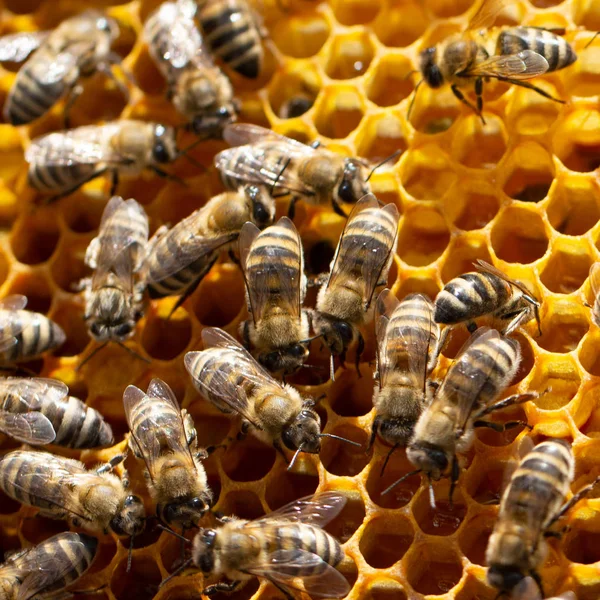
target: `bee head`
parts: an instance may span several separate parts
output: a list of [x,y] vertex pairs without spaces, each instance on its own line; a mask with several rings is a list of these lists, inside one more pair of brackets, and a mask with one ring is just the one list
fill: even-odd
[[224,105],[212,112],[202,110],[200,114],[196,115],[191,122],[191,129],[194,133],[202,138],[217,138],[222,136],[223,128],[236,120],[237,116],[235,109],[232,105]]
[[111,40],[115,40],[119,35],[120,31],[117,21],[105,15],[99,15],[97,19],[95,24],[97,30],[107,34]]
[[513,565],[493,565],[488,568],[487,579],[489,584],[503,592],[510,592],[524,579],[524,575],[519,568]]
[[162,125],[156,125],[154,129],[154,134],[152,148],[152,158],[156,163],[163,164],[171,162],[175,160],[179,154],[176,146],[174,132],[170,127],[166,127]]
[[439,480],[448,468],[449,463],[448,458],[445,452],[434,445],[423,442],[409,444],[407,450],[407,457],[413,465],[428,475],[431,480]]
[[215,543],[217,535],[217,531],[213,529],[200,529],[194,539],[192,554],[194,563],[198,566],[203,573],[208,574],[214,570],[215,564]]
[[291,450],[297,450],[301,448],[303,452],[312,453],[318,453],[320,450],[320,433],[321,424],[319,415],[312,409],[313,401],[309,401],[304,404],[302,409],[291,424],[285,428],[282,435],[282,439],[286,447]]
[[118,536],[134,536],[139,534],[145,529],[145,511],[143,503],[139,497],[134,495],[128,495],[125,499],[122,509],[110,522],[110,527]]
[[255,185],[249,185],[244,188],[244,192],[251,203],[252,211],[252,221],[260,230],[272,223],[274,218],[275,208],[274,203],[272,199],[265,189]]
[[363,177],[362,166],[358,161],[350,159],[344,160],[344,167],[341,180],[337,189],[337,197],[341,202],[349,204],[355,204],[359,199],[371,190]]
[[259,363],[272,373],[278,373],[283,372],[284,375],[290,375],[296,372],[302,365],[308,356],[309,350],[303,343],[298,343],[284,349],[267,353],[261,354],[258,358]]
[[122,321],[117,321],[112,315],[109,319],[95,319],[90,325],[89,329],[90,333],[95,340],[99,342],[114,341],[120,342],[129,338],[133,333],[135,326],[135,322],[130,319]]
[[206,497],[195,497],[182,501],[173,502],[163,505],[159,504],[157,507],[157,515],[165,522],[170,525],[175,523],[180,525],[187,529],[194,527],[199,519],[210,509],[210,499]]
[[420,53],[419,60],[419,68],[428,86],[435,89],[441,87],[444,83],[444,78],[437,61],[437,47],[430,47],[425,49]]

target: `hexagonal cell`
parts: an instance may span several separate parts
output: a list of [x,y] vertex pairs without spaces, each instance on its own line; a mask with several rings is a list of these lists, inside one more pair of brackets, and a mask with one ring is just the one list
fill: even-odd
[[495,523],[495,519],[489,514],[481,514],[465,522],[465,526],[461,528],[458,539],[459,546],[463,554],[468,558],[470,562],[477,565],[486,566],[485,554],[489,539]]
[[419,293],[424,295],[433,300],[436,297],[440,290],[439,286],[433,279],[433,274],[429,277],[420,275],[415,273],[413,276],[410,276],[402,282],[397,295],[401,298],[413,293]]
[[343,494],[347,497],[347,501],[341,512],[330,522],[325,526],[325,530],[343,544],[349,540],[363,523],[365,516],[365,508],[364,503],[359,492],[355,490],[353,491],[348,491]]
[[22,535],[32,546],[40,543],[52,536],[70,530],[66,521],[49,519],[37,515],[22,519],[20,530]]
[[591,31],[595,31],[600,30],[600,9],[593,0],[577,0],[573,5],[572,11],[573,19],[575,24]]
[[460,590],[456,593],[455,600],[495,600],[498,592],[489,587],[474,574],[470,572],[466,581],[461,586]]
[[541,146],[532,142],[527,142],[511,150],[510,157],[505,166],[507,177],[503,189],[506,194],[513,199],[528,202],[538,202],[545,198],[554,179],[555,171],[551,155]]
[[413,547],[405,558],[406,566],[405,570],[408,581],[417,593],[425,595],[430,594],[435,595],[446,594],[459,582],[462,576],[462,566],[460,556],[452,549],[444,545],[438,544],[434,546],[426,544],[421,544],[417,547]]
[[558,294],[569,294],[580,288],[588,277],[589,269],[593,261],[586,248],[576,243],[560,240],[554,246],[550,257],[540,274],[540,280],[547,289]]
[[512,469],[515,463],[510,463],[491,460],[489,457],[485,459],[476,457],[472,464],[463,477],[463,490],[476,502],[483,505],[498,504],[503,490],[505,481],[507,481],[507,469]]
[[90,269],[84,264],[85,255],[88,244],[88,240],[74,240],[70,242],[63,241],[59,245],[54,257],[51,262],[50,271],[53,279],[58,286],[65,291],[71,293],[76,293],[78,290],[78,285],[82,278],[90,275]]
[[343,371],[330,388],[328,395],[331,399],[331,407],[337,415],[352,417],[365,415],[369,413],[373,407],[372,402],[373,392],[374,386],[373,379],[369,376],[358,377],[355,369],[348,369]]
[[541,391],[539,397],[532,400],[537,407],[543,410],[555,410],[567,405],[576,394],[581,384],[581,378],[575,362],[571,356],[557,356],[547,355],[536,367],[529,389]]
[[419,200],[439,200],[452,187],[456,180],[456,175],[452,168],[446,155],[436,146],[429,145],[407,152],[402,158],[400,166],[400,180],[407,193]]
[[449,250],[447,259],[445,260],[441,270],[441,275],[442,281],[446,283],[455,278],[466,273],[476,271],[474,264],[476,260],[481,259],[491,264],[492,260],[488,251],[485,237],[481,236],[467,235],[453,237]]
[[358,443],[360,447],[345,443],[335,439],[329,438],[324,438],[322,444],[320,458],[324,468],[333,475],[344,476],[354,476],[361,472],[369,463],[372,452],[365,453],[364,449],[367,439],[367,433],[363,430],[353,426],[347,425],[341,425],[329,433],[336,435]]
[[299,116],[310,110],[319,92],[321,85],[320,77],[313,65],[303,63],[301,69],[299,65],[294,65],[290,70],[276,73],[269,85],[268,92],[269,102],[274,113],[280,118],[291,118]]
[[446,480],[434,485],[436,508],[432,508],[430,504],[429,490],[425,485],[420,489],[411,506],[417,525],[425,534],[439,536],[448,536],[453,534],[460,526],[465,517],[467,510],[460,490],[455,490],[453,498],[453,508],[450,507],[449,498],[449,484]]
[[450,240],[450,234],[443,215],[434,208],[420,207],[413,207],[402,220],[398,237],[397,254],[403,261],[412,266],[422,266],[430,264],[439,258],[445,250]]
[[222,513],[229,515],[235,515],[241,518],[250,520],[258,518],[266,514],[259,499],[254,492],[242,489],[231,491],[226,494],[225,498],[221,499],[215,508]]
[[564,353],[573,351],[587,332],[589,328],[589,322],[585,310],[580,306],[575,307],[569,299],[555,300],[552,304],[550,309],[544,316],[542,323],[542,336],[536,339],[537,345],[551,352]]
[[280,20],[277,27],[273,28],[269,33],[275,44],[283,54],[296,58],[306,58],[317,54],[328,38],[330,33],[330,27],[328,21],[323,15],[316,12],[310,12],[301,14],[289,15],[284,19]]
[[500,161],[507,149],[507,132],[501,119],[494,115],[486,116],[486,125],[482,124],[480,119],[476,114],[471,114],[460,120],[455,132],[452,145],[452,154],[458,162],[469,168],[482,169],[492,169]]
[[483,181],[474,181],[470,179],[465,181],[461,180],[455,187],[453,193],[449,194],[448,200],[445,204],[447,214],[457,228],[467,231],[480,229],[486,226],[496,215],[500,208],[500,200],[493,189]]
[[408,0],[388,5],[384,9],[380,11],[378,16],[372,25],[373,30],[381,42],[385,45],[391,47],[407,47],[417,40],[425,31],[429,22],[424,6],[422,4]]
[[584,337],[578,356],[580,362],[583,368],[590,374],[594,376],[600,376],[600,353],[598,353],[598,348],[600,344],[600,332],[593,330]]
[[315,492],[319,483],[319,479],[318,474],[290,472],[286,470],[276,475],[277,485],[266,485],[265,498],[269,508],[273,511],[299,498],[311,495]]
[[565,73],[566,77],[565,86],[570,92],[572,96],[578,96],[589,97],[595,95],[600,79],[599,61],[600,57],[600,49],[597,42],[592,42],[589,47],[583,46],[578,48],[578,59],[574,65]]
[[565,0],[530,0],[530,3],[537,8],[544,9],[553,7],[562,4]]
[[27,301],[26,310],[47,314],[52,302],[52,291],[46,278],[41,271],[35,271],[27,273],[19,273],[12,281],[6,295],[17,294],[21,294],[27,297]]
[[333,0],[331,4],[336,20],[343,25],[349,26],[368,23],[374,19],[381,8],[382,0]]
[[511,336],[519,342],[521,354],[521,359],[518,370],[510,385],[515,385],[524,379],[529,374],[535,363],[535,353],[529,340],[530,339],[526,337],[520,332],[518,331]]
[[390,54],[382,56],[381,60],[373,67],[365,83],[365,88],[367,96],[370,100],[379,106],[384,107],[392,106],[399,103],[410,95],[414,89],[414,85],[409,75],[412,70],[412,64],[403,56]]
[[129,600],[132,598],[152,598],[157,592],[162,579],[160,572],[156,563],[153,559],[142,555],[133,560],[131,565],[131,569],[127,572],[127,560],[125,559],[120,562],[113,572],[110,583],[110,588],[114,596],[118,600]]
[[554,131],[553,142],[554,153],[569,170],[580,172],[590,172],[596,170],[600,165],[600,112],[588,108],[573,111]]
[[525,264],[533,262],[540,258],[546,253],[548,246],[548,238],[542,218],[538,213],[525,207],[509,206],[499,215],[492,226],[491,237],[492,246],[498,258],[510,262]]
[[[379,163],[396,153],[403,153],[407,148],[407,144],[402,129],[401,121],[393,114],[387,113],[372,117],[368,117],[364,120],[356,137],[355,143],[357,150],[357,155],[366,159],[375,164]],[[390,160],[384,164],[387,169],[392,168],[394,160]]]
[[216,600],[249,600],[255,596],[260,586],[260,580],[256,578],[253,578],[240,589],[232,593],[219,592],[212,597]]
[[347,137],[359,124],[365,111],[361,93],[355,87],[337,86],[333,88],[325,88],[315,107],[316,113],[314,120],[314,124],[318,132],[323,136],[334,139],[341,139]]
[[547,210],[548,219],[553,228],[561,234],[572,236],[578,236],[584,234],[600,220],[600,208],[599,204],[600,194],[597,181],[586,177],[569,177],[559,179],[551,194],[551,198]]
[[81,305],[63,304],[56,310],[52,316],[52,320],[56,322],[64,331],[66,335],[66,339],[64,343],[52,353],[57,356],[76,356],[83,352],[90,342],[90,338],[84,318],[84,310]]
[[563,542],[563,551],[567,559],[575,563],[582,564],[593,564],[600,561],[600,533],[583,529],[575,523],[569,530]]
[[377,579],[370,582],[368,588],[361,590],[360,597],[363,600],[407,600],[407,596],[402,586],[396,581],[388,579],[377,578]]
[[325,71],[328,76],[333,79],[351,79],[362,75],[368,68],[372,60],[375,53],[374,45],[369,34],[365,30],[342,35],[333,38],[329,47],[329,54],[325,66]]
[[448,88],[434,89],[421,85],[410,100],[413,104],[409,117],[410,124],[418,131],[430,135],[440,134],[448,130],[458,118],[461,113],[461,104],[454,95]]
[[443,18],[453,17],[464,13],[472,4],[471,0],[434,0],[428,4],[428,8],[434,12],[438,17]]
[[485,421],[502,424],[521,422],[521,425],[512,426],[504,431],[499,432],[487,427],[479,427],[475,429],[477,439],[484,444],[493,447],[500,447],[510,445],[520,434],[526,426],[527,422],[527,416],[522,405],[517,405],[512,407],[493,412],[485,418]]
[[561,104],[545,98],[533,90],[513,87],[506,109],[506,123],[510,130],[514,131],[523,136],[541,136],[548,132],[561,112]]
[[192,326],[187,312],[179,309],[175,311],[170,318],[165,318],[154,311],[147,316],[141,338],[141,343],[148,354],[153,358],[159,360],[171,360],[175,358],[185,350],[190,342]]
[[415,468],[407,460],[403,451],[397,450],[392,455],[382,475],[381,471],[385,461],[385,457],[371,465],[366,485],[367,491],[372,501],[383,508],[398,509],[409,503],[421,486],[421,475],[414,475],[404,480],[387,493],[383,494],[389,487]]
[[396,517],[392,520],[383,516],[370,520],[362,534],[359,544],[360,551],[368,564],[374,568],[379,569],[389,568],[400,560],[408,550],[414,540],[414,530],[409,520],[402,517]]
[[59,240],[59,232],[56,226],[56,219],[50,215],[48,211],[40,210],[34,214],[18,220],[12,228],[11,247],[15,257],[20,263],[31,265],[43,263],[51,257],[55,250]]
[[249,436],[242,442],[229,444],[225,452],[220,455],[221,459],[221,464],[225,472],[230,479],[243,482],[259,480],[266,476],[273,466],[276,456],[274,448],[259,441],[254,436]]

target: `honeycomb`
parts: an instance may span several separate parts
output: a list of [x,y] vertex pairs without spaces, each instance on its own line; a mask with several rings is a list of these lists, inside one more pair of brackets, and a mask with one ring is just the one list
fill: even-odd
[[[508,393],[530,390],[547,391],[538,398],[497,418],[527,418],[535,437],[555,436],[572,441],[577,464],[574,491],[600,474],[600,332],[590,319],[591,292],[587,278],[590,265],[600,258],[600,44],[583,47],[600,24],[600,3],[593,0],[518,0],[506,7],[498,23],[564,27],[580,58],[571,68],[540,79],[539,86],[568,101],[562,106],[525,89],[490,83],[485,89],[485,126],[444,88],[435,92],[422,85],[409,121],[406,112],[417,77],[411,76],[420,49],[462,29],[472,7],[472,0],[263,0],[260,7],[268,33],[264,73],[254,82],[229,73],[242,103],[241,121],[256,123],[305,142],[318,138],[335,150],[377,162],[400,148],[403,155],[372,175],[373,190],[385,202],[395,202],[401,213],[397,255],[388,283],[398,298],[417,291],[433,296],[452,278],[470,269],[474,259],[488,260],[528,284],[542,302],[542,336],[531,322],[518,333],[524,360]],[[347,557],[340,568],[352,586],[350,599],[399,600],[429,597],[462,600],[492,600],[497,595],[485,582],[484,550],[494,522],[503,475],[526,431],[517,429],[503,434],[480,430],[465,462],[452,511],[447,503],[448,480],[434,484],[439,510],[432,511],[418,477],[412,476],[384,497],[380,492],[411,468],[403,451],[395,452],[383,477],[379,473],[388,449],[378,441],[370,453],[328,438],[319,457],[304,454],[290,473],[276,451],[250,438],[219,449],[205,462],[218,511],[252,519],[317,490],[341,490],[349,499],[343,512],[326,529],[343,541]],[[126,449],[126,427],[121,398],[127,384],[145,388],[153,376],[165,379],[194,418],[201,445],[217,445],[235,434],[235,425],[197,395],[183,367],[183,352],[199,348],[202,327],[220,326],[234,335],[246,315],[241,271],[224,257],[168,322],[174,298],[151,303],[131,345],[151,362],[151,366],[110,345],[77,372],[76,367],[93,348],[83,321],[83,302],[71,286],[86,274],[85,249],[96,233],[109,188],[108,181],[98,180],[71,196],[47,205],[26,186],[23,152],[31,138],[63,127],[60,104],[42,119],[23,129],[0,123],[0,295],[26,294],[30,309],[45,313],[63,327],[69,339],[58,351],[28,365],[34,372],[65,381],[73,393],[106,415],[119,443],[102,451],[53,450],[92,465]],[[122,31],[115,48],[137,83],[126,100],[113,81],[99,74],[90,79],[70,115],[73,127],[124,117],[177,123],[179,119],[164,97],[165,86],[140,36],[142,25],[159,0],[86,1],[118,18]],[[180,543],[151,524],[135,542],[131,572],[127,572],[127,542],[105,536],[91,571],[77,584],[80,591],[104,587],[90,598],[114,600],[156,598],[160,600],[198,598],[205,582],[199,573],[174,578],[159,590],[159,585],[181,562]],[[361,379],[353,369],[338,370],[335,382],[327,381],[327,356],[313,345],[312,368],[294,380],[315,397],[326,394],[319,407],[326,431],[366,444],[374,416],[372,406],[374,343],[371,334],[363,358]],[[554,542],[541,576],[549,595],[572,589],[580,600],[600,598],[600,500],[587,499],[570,512],[568,530],[561,542]],[[143,203],[154,231],[164,223],[176,223],[221,190],[216,173],[179,160],[172,169],[188,185],[166,182],[149,173],[121,183],[119,193]],[[340,216],[299,203],[295,219],[304,242],[308,272],[325,271],[344,223]],[[50,28],[83,7],[78,0],[3,0],[0,34]],[[35,517],[34,512],[3,496],[0,500],[0,548],[5,551],[37,543],[66,528],[66,524]],[[278,595],[272,586],[254,579],[232,599],[270,600]],[[457,330],[443,354],[437,375],[442,375],[467,334]],[[197,145],[192,156],[206,166],[224,143],[214,141]],[[149,503],[139,463],[128,457],[133,486]],[[285,119],[288,102],[298,96],[313,107],[300,116]],[[4,100],[14,78],[14,70],[0,70],[0,102]],[[14,441],[3,438],[0,453],[17,447]]]

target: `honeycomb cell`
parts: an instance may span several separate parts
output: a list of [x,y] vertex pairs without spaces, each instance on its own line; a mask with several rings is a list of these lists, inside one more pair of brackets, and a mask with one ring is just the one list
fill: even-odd
[[[380,162],[391,156],[395,153],[401,153],[405,151],[408,146],[403,134],[401,121],[394,114],[382,114],[372,117],[367,117],[362,123],[355,140],[357,151],[357,155],[366,159],[375,164]],[[387,168],[391,167],[393,161],[385,162]]]
[[365,91],[368,99],[380,107],[385,107],[397,105],[411,94],[414,89],[414,85],[410,79],[409,75],[412,69],[412,65],[408,59],[401,55],[390,54],[382,56],[380,60],[373,67],[367,76],[365,84]]
[[46,314],[51,306],[52,300],[52,291],[48,281],[40,270],[35,272],[21,272],[11,281],[10,288],[7,295],[16,294],[21,294],[27,297],[27,302],[26,309],[32,311]]
[[329,395],[332,398],[331,403],[331,408],[340,416],[350,417],[361,416],[367,414],[371,411],[372,407],[373,388],[374,384],[372,378],[368,376],[359,377],[354,369],[347,369],[336,380],[332,386]]
[[548,236],[542,219],[538,213],[525,207],[510,206],[500,213],[494,221],[491,232],[491,244],[498,258],[508,262],[523,263],[531,263],[544,256],[548,247]]
[[248,490],[240,489],[241,490],[230,491],[216,506],[219,511],[225,514],[229,515],[233,514],[243,519],[255,519],[265,514],[263,507],[259,498],[254,492]]
[[69,293],[74,293],[78,291],[80,281],[85,277],[90,275],[90,271],[86,266],[84,260],[86,251],[88,244],[88,240],[75,240],[68,242],[64,240],[59,243],[56,253],[51,262],[50,271],[53,281],[63,290]]
[[554,301],[542,320],[542,336],[535,339],[536,343],[541,347],[551,352],[558,353],[573,352],[589,328],[589,323],[583,308],[574,309],[572,300],[565,299]]
[[359,548],[361,553],[369,565],[377,569],[389,568],[400,560],[406,553],[414,540],[414,531],[410,521],[402,517],[396,519],[392,522],[383,516],[369,521],[360,539]]
[[343,25],[349,26],[368,23],[374,19],[381,8],[382,0],[332,0],[331,5],[336,20]]
[[[218,600],[250,600],[250,598],[254,597],[259,587],[260,583],[258,579],[252,579],[240,589],[232,594],[222,593],[215,594],[214,598]],[[269,587],[264,591],[272,591],[272,586]]]
[[279,50],[285,55],[296,58],[306,58],[317,54],[329,37],[330,31],[329,23],[323,15],[316,12],[311,12],[298,15],[292,15],[280,21],[277,27],[270,30],[270,35]]
[[464,476],[464,489],[469,496],[478,503],[483,505],[498,504],[503,488],[503,484],[506,478],[508,463],[488,459],[480,461],[476,458],[475,460]]
[[[498,447],[510,445],[520,434],[526,426],[527,422],[527,417],[524,408],[520,405],[501,410],[493,413],[485,419],[486,421],[501,424],[511,424],[511,426],[504,431],[498,432],[486,427],[478,427],[476,430],[476,436],[479,441],[487,446]],[[521,423],[513,426],[512,424],[517,422]]]
[[600,219],[600,209],[599,205],[600,193],[596,180],[585,177],[569,177],[559,179],[550,196],[550,200],[547,210],[548,219],[553,228],[561,234],[572,236],[579,236],[584,234],[594,226]]
[[453,534],[460,526],[465,517],[467,510],[464,501],[460,492],[454,494],[452,508],[449,501],[449,485],[447,481],[433,486],[436,499],[436,509],[432,508],[430,503],[429,490],[426,486],[423,486],[411,504],[411,508],[416,522],[419,527],[425,534],[439,536],[448,536]]
[[421,85],[417,93],[416,89],[410,102],[414,102],[410,116],[410,124],[419,132],[429,135],[442,134],[450,129],[461,113],[461,107],[459,102],[451,91],[443,88],[441,90],[429,88]]
[[412,293],[418,293],[423,294],[431,299],[435,298],[440,289],[436,282],[428,277],[411,276],[404,280],[401,285],[397,297],[402,298]]
[[[225,439],[231,427],[231,421],[228,417],[221,415],[206,414],[205,402],[195,402],[186,408],[194,421],[199,446],[205,448],[213,447],[225,442]],[[181,395],[175,394],[179,397]]]
[[354,476],[361,472],[367,465],[370,459],[371,453],[367,454],[364,449],[367,439],[366,431],[350,425],[340,425],[330,433],[358,443],[360,447],[356,446],[330,438],[324,438],[322,445],[320,456],[321,461],[325,469],[331,474],[341,476]]
[[598,349],[600,346],[600,332],[595,329],[594,331],[590,331],[583,339],[578,355],[579,361],[583,368],[591,375],[596,376],[600,376],[600,353],[598,353]]
[[574,563],[585,564],[593,564],[600,561],[600,533],[583,529],[577,524],[569,531],[568,531],[563,542],[562,549],[567,559]]
[[372,60],[375,53],[375,48],[368,32],[353,32],[342,36],[337,36],[333,38],[329,47],[329,55],[325,65],[325,72],[330,78],[342,80],[355,78],[363,74],[368,68]]
[[540,279],[544,286],[552,292],[560,294],[569,294],[580,288],[588,277],[589,269],[593,261],[586,248],[578,244],[562,240],[554,244],[550,258],[540,273]]
[[581,383],[581,378],[574,360],[569,356],[555,356],[548,355],[543,362],[536,366],[530,387],[540,391],[540,395],[531,401],[541,409],[546,410],[555,410],[567,405],[577,392]]
[[169,318],[165,318],[154,312],[147,316],[144,329],[141,338],[141,344],[149,355],[153,358],[159,360],[172,360],[182,353],[187,347],[191,338],[191,324],[188,314],[183,310],[178,310]]
[[298,498],[308,496],[314,493],[319,483],[319,479],[317,474],[283,471],[277,475],[277,485],[266,486],[265,495],[265,499],[272,512]]
[[239,313],[243,305],[244,291],[244,284],[242,275],[236,266],[227,264],[214,267],[209,274],[201,283],[193,301],[193,312],[201,324],[208,326],[223,327],[232,321]]
[[506,121],[509,128],[522,136],[538,136],[545,135],[553,125],[560,113],[561,109],[560,104],[546,98],[534,91],[513,87],[506,110]]
[[407,580],[416,592],[425,595],[429,594],[438,595],[447,593],[460,581],[462,574],[462,565],[459,555],[452,549],[445,545],[438,544],[435,548],[428,544],[423,543],[417,546],[413,546],[405,558]]
[[275,461],[276,454],[275,449],[260,442],[253,437],[249,437],[243,441],[236,444],[230,445],[225,453],[221,455],[221,463],[225,472],[231,480],[244,482],[260,480],[271,470]]
[[397,450],[392,456],[383,473],[381,472],[384,464],[385,458],[373,463],[368,475],[366,486],[367,491],[372,501],[382,508],[396,509],[407,505],[420,488],[421,478],[418,474],[407,478],[387,493],[383,493],[390,486],[414,468],[405,457],[397,458],[401,450]]
[[594,0],[579,0],[573,4],[572,11],[572,17],[575,24],[591,31],[596,31],[600,29],[600,11]]
[[447,282],[465,273],[471,272],[475,270],[475,263],[479,258],[491,264],[492,261],[487,248],[486,239],[475,235],[468,236],[458,236],[454,237],[450,245],[447,259],[444,262],[441,272],[442,281]]
[[482,581],[476,577],[476,575],[469,573],[466,580],[457,593],[456,592],[455,600],[494,600],[497,595],[497,591],[493,590]]
[[502,121],[493,114],[486,118],[486,124],[482,125],[480,118],[474,114],[462,119],[455,129],[452,147],[452,155],[460,163],[466,167],[477,169],[493,169],[503,156],[507,148],[507,133]]
[[312,107],[321,87],[321,80],[318,72],[313,65],[303,63],[301,68],[290,69],[276,74],[269,86],[268,95],[270,105],[275,115],[281,118],[287,118],[301,115]]
[[341,512],[330,522],[326,525],[325,530],[332,535],[342,543],[346,543],[354,534],[362,524],[365,518],[365,505],[358,490],[343,494],[347,497],[347,501]]
[[407,600],[407,596],[402,587],[399,583],[393,580],[379,578],[369,585],[368,589],[362,589],[360,597],[366,600]]
[[507,173],[503,189],[505,194],[514,199],[526,202],[538,202],[545,198],[554,179],[554,168],[551,155],[543,148],[537,144],[528,142],[515,147],[510,153],[510,157],[505,166]]
[[159,570],[154,560],[149,557],[141,556],[136,556],[136,559],[132,563],[130,571],[127,573],[127,560],[122,560],[112,573],[110,585],[111,590],[117,600],[123,600],[133,598],[151,598],[156,594],[162,578]]
[[555,154],[568,169],[578,172],[590,172],[596,170],[600,165],[600,112],[590,109],[572,111],[567,118],[554,129],[553,142],[553,149]]
[[536,358],[536,354],[528,338],[518,332],[512,335],[519,343],[521,354],[521,361],[517,372],[510,385],[515,385],[527,377],[534,365]]
[[360,93],[356,88],[339,86],[335,88],[329,87],[324,89],[315,106],[316,114],[314,124],[318,132],[323,136],[334,139],[341,139],[346,137],[357,128],[365,112],[364,103]]
[[402,220],[398,237],[397,254],[407,264],[413,266],[422,266],[430,264],[439,258],[445,251],[450,240],[450,233],[447,228],[445,220],[440,212],[433,208],[423,207],[414,207],[407,211],[405,216]]
[[403,186],[407,193],[418,200],[439,200],[452,186],[456,180],[456,175],[451,166],[446,155],[437,147],[428,145],[418,150],[412,150],[406,153],[401,162],[399,175]]
[[388,4],[379,14],[372,25],[374,33],[383,44],[389,47],[406,47],[410,45],[422,35],[428,26],[428,19],[424,8],[422,4],[409,0],[393,4]]
[[90,339],[84,319],[84,311],[82,305],[63,305],[55,311],[51,318],[65,331],[66,339],[64,343],[54,351],[54,355],[67,357],[72,356],[76,356],[82,353],[89,343]]
[[579,52],[577,61],[567,73],[566,84],[573,95],[585,97],[594,96],[600,80],[600,72],[598,68],[598,61],[600,57],[600,52],[596,43],[592,43],[589,47],[583,47]]
[[460,531],[458,538],[459,546],[463,554],[467,557],[470,562],[477,565],[486,566],[485,554],[489,538],[493,529],[494,523],[494,519],[492,515],[488,514],[480,514],[473,518],[466,520]]
[[40,211],[46,214],[35,217],[30,216],[27,218],[21,219],[14,225],[13,234],[11,237],[11,248],[16,259],[23,264],[34,265],[45,262],[51,257],[55,250],[59,240],[59,233],[54,219],[51,219],[46,211]]
[[25,517],[21,523],[20,532],[23,537],[29,544],[34,545],[39,544],[49,537],[69,530],[68,524],[65,521],[48,519],[37,516]]

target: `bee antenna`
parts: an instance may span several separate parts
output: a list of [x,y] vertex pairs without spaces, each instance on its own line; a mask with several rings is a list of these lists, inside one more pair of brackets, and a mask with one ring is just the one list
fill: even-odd
[[275,179],[272,186],[271,187],[271,195],[273,196],[275,189],[280,178],[289,165],[291,161],[291,157],[289,157]]
[[140,355],[140,354],[129,348],[123,343],[121,342],[117,342],[118,345],[125,350],[130,354],[136,358],[145,362],[150,365],[151,361],[150,360]]
[[590,40],[584,47],[584,49],[587,49],[593,42],[600,33],[600,32],[596,32],[592,38]]
[[89,360],[90,360],[99,352],[103,349],[105,348],[108,343],[108,341],[102,344],[93,350],[76,368],[77,373]]
[[190,540],[183,536],[175,532],[171,529],[161,524],[157,524],[157,528],[158,528],[183,541],[190,545]]
[[430,476],[429,478],[428,486],[429,488],[429,495],[430,505],[433,510],[437,510],[437,504],[436,506],[434,491],[432,481]]
[[288,466],[287,471],[290,471],[293,467],[299,455],[303,450],[303,444],[301,444],[296,451],[291,461]]
[[409,120],[416,98],[418,89],[419,89],[424,80],[422,78],[417,84],[413,92],[413,97],[409,106],[409,108],[407,114],[407,120]]
[[129,573],[131,569],[132,560],[132,556],[134,540],[135,535],[132,535],[130,539],[130,543],[128,551],[128,555],[126,573]]
[[423,471],[421,470],[423,469],[418,469],[407,473],[397,480],[387,488],[381,493],[382,496],[390,492],[392,489],[405,480],[410,477]]
[[384,159],[379,163],[372,168],[369,174],[365,180],[367,183],[375,171],[388,162],[392,160],[401,154],[402,154],[403,150],[399,149]]
[[321,433],[320,432],[319,437],[326,437],[339,440],[348,443],[357,447],[361,447],[361,444],[357,442],[332,434],[326,433]]
[[418,73],[418,70],[414,69],[412,70],[411,70],[405,75],[404,79],[405,81],[409,79],[413,74]]
[[386,457],[379,476],[383,476],[386,467],[393,453],[398,447],[399,443],[396,443],[390,450],[388,453]]
[[161,588],[169,581],[173,578],[177,576],[185,569],[191,565],[193,561],[191,557],[185,561],[172,573],[168,577],[162,581],[158,587]]

